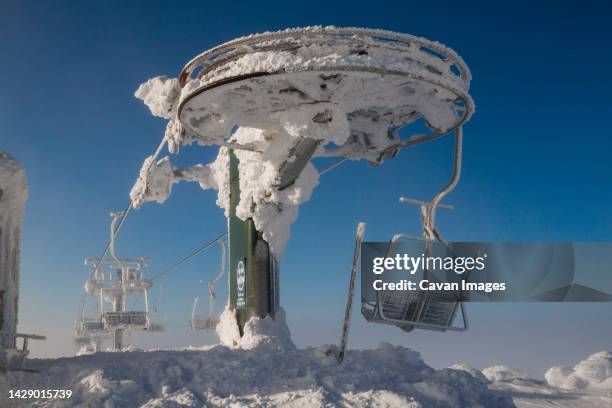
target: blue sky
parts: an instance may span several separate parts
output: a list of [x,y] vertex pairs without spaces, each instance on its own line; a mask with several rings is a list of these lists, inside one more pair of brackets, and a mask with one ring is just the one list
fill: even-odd
[[[609,74],[612,7],[604,2],[556,2],[553,7],[525,2],[345,2],[103,2],[0,2],[0,146],[20,160],[28,172],[30,191],[23,236],[21,331],[48,334],[48,341],[32,345],[36,356],[70,355],[72,324],[87,273],[82,258],[100,255],[107,237],[108,213],[124,207],[143,158],[154,151],[163,133],[164,121],[153,117],[133,94],[139,84],[156,75],[176,76],[187,60],[214,45],[248,33],[310,25],[365,26],[415,34],[448,44],[463,56],[474,75],[471,92],[478,109],[465,129],[465,161],[462,182],[448,200],[457,210],[439,215],[439,226],[448,239],[468,241],[608,241],[612,239],[611,186],[612,78]],[[281,301],[287,311],[295,341],[301,346],[338,341],[356,222],[366,221],[368,240],[385,240],[396,231],[417,232],[416,209],[398,204],[399,195],[427,199],[448,179],[452,145],[451,138],[405,151],[378,169],[362,163],[347,163],[324,176],[312,199],[302,207],[281,266]],[[368,325],[356,313],[350,342],[353,347],[371,347],[384,340],[418,349],[432,366],[445,366],[462,360],[479,367],[502,361],[541,375],[547,366],[573,363],[594,352],[611,348],[612,328],[597,322],[610,321],[610,305],[522,304],[470,305],[472,330],[461,334],[420,333],[407,335],[396,329]],[[225,230],[225,221],[212,192],[187,184],[177,186],[165,205],[148,204],[130,216],[118,241],[118,252],[126,256],[152,256],[154,274]],[[189,333],[186,326],[194,296],[205,296],[205,283],[217,268],[218,252],[215,248],[165,278],[160,307],[167,312],[172,333],[136,337],[141,345],[162,346],[213,342],[213,336]],[[211,161],[215,150],[192,147],[172,160],[184,165]]]

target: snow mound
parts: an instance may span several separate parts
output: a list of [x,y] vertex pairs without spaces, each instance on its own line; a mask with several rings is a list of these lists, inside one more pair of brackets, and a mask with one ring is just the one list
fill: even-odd
[[[49,360],[31,360],[29,365],[41,372],[24,375],[20,373],[6,373],[5,381],[0,381],[0,398],[5,398],[8,388],[44,388],[73,390],[73,397],[67,400],[39,400],[38,408],[97,407],[129,408],[240,407],[409,407],[413,408],[462,407],[513,407],[511,399],[488,390],[487,384],[462,371],[447,369],[437,371],[425,364],[416,351],[383,343],[379,348],[368,350],[348,350],[343,364],[338,364],[335,347],[275,350],[260,347],[250,350],[220,346],[199,350],[166,350],[113,353],[101,352],[86,356]],[[262,321],[252,326],[271,329],[271,325]]]
[[516,369],[503,365],[494,365],[496,366],[489,367],[482,370],[482,374],[491,382],[510,382],[516,380],[530,380],[528,374],[520,370]]
[[612,353],[607,351],[602,351],[589,356],[586,360],[582,361],[573,367],[552,367],[546,372],[545,377],[548,384],[559,388],[570,389],[581,389],[595,386],[598,388],[603,388],[612,390]]
[[461,364],[456,364],[448,368],[450,369],[462,371],[466,372],[475,378],[479,379],[485,382],[489,381],[481,371],[469,365],[464,363],[459,363]]
[[238,348],[248,350],[256,348],[265,348],[270,351],[274,351],[295,350],[295,346],[290,337],[290,331],[286,321],[285,311],[282,308],[278,310],[274,319],[269,316],[263,319],[255,317],[250,319],[245,325],[244,330],[244,335],[240,337],[238,325],[236,319],[235,311],[226,306],[225,310],[220,317],[220,321],[216,329],[222,344],[231,348]]

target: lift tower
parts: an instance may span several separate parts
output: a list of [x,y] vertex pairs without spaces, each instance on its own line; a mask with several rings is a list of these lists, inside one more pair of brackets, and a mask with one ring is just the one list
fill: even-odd
[[[471,76],[468,67],[454,51],[440,43],[410,35],[374,29],[322,27],[286,30],[242,37],[205,51],[188,62],[177,79],[157,78],[157,91],[149,92],[154,85],[150,80],[137,93],[155,115],[169,119],[165,137],[171,152],[178,152],[179,145],[220,145],[222,149],[215,164],[186,170],[175,169],[163,159],[155,163],[156,156],[146,160],[132,195],[135,204],[150,200],[162,202],[169,193],[171,184],[179,180],[199,181],[204,188],[217,188],[228,218],[230,263],[229,267],[230,307],[234,310],[241,330],[250,316],[273,316],[278,306],[278,271],[276,259],[280,253],[277,235],[263,219],[273,213],[282,218],[294,210],[276,199],[300,194],[298,183],[306,171],[312,173],[311,159],[318,157],[338,157],[339,162],[364,159],[375,166],[396,156],[399,150],[437,139],[461,128],[475,110],[469,91]],[[258,192],[242,197],[248,184],[269,181],[248,179],[253,175],[241,172],[241,167],[249,165],[265,167],[272,164],[277,173],[275,179]],[[225,198],[226,181],[211,180],[211,172],[218,174],[219,163],[228,167],[229,201]],[[259,129],[261,138],[255,140],[242,140],[233,136],[237,129]],[[169,180],[162,195],[152,193],[163,177]],[[242,163],[242,151],[254,153]],[[229,162],[220,160],[229,149]],[[408,127],[420,120],[425,126]],[[281,221],[290,224],[296,217]]]

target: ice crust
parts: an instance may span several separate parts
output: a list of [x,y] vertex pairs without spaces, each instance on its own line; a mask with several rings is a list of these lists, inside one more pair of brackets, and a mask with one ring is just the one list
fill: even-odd
[[612,353],[607,351],[601,351],[590,356],[573,367],[552,367],[546,372],[545,377],[548,384],[559,388],[567,389],[602,388],[612,390]]

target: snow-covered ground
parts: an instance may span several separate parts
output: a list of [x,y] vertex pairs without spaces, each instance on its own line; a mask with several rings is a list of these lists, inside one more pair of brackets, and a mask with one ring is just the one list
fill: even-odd
[[[494,407],[612,407],[612,374],[610,353],[598,353],[572,369],[577,374],[591,379],[588,385],[579,390],[564,390],[530,378],[523,372],[503,366],[496,366],[480,371],[462,363],[439,371],[424,364],[418,352],[384,343],[374,350],[349,350],[342,366],[337,363],[335,346],[327,346],[299,350],[292,344],[282,311],[275,322],[269,319],[249,321],[245,329],[245,337],[239,339],[232,318],[232,313],[226,310],[218,330],[222,343],[216,346],[175,350],[105,352],[70,358],[30,361],[28,366],[41,371],[37,373],[10,372],[0,375],[0,406],[132,408],[196,407]],[[34,400],[18,402],[5,399],[10,389],[71,389],[74,395],[68,400]]]

